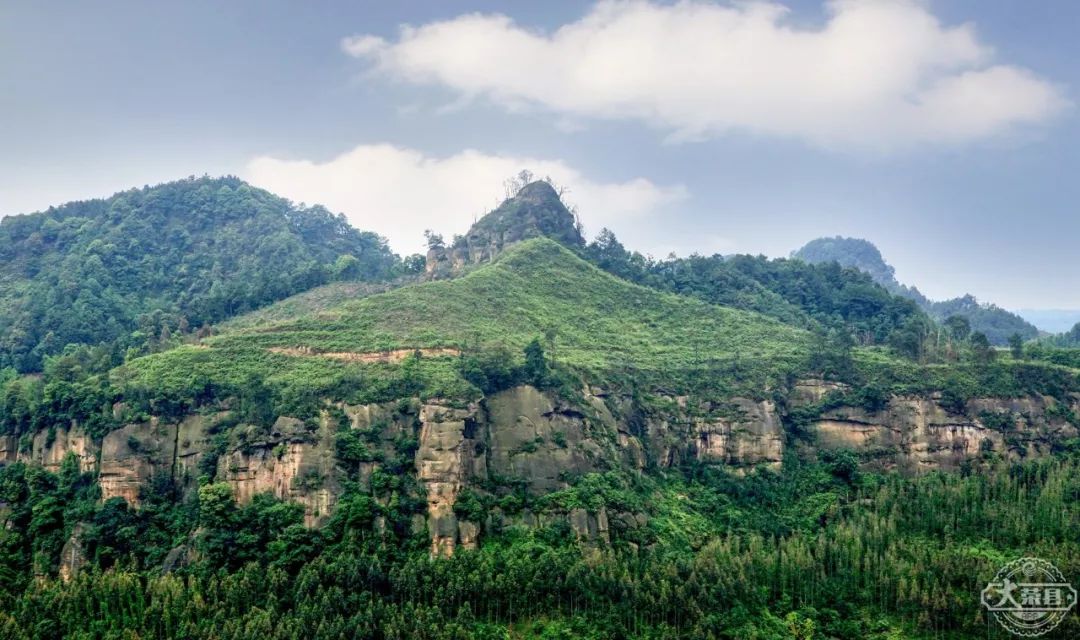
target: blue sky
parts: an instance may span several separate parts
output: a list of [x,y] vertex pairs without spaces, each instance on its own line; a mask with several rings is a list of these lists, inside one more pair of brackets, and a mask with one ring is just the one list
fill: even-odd
[[346,214],[356,226],[385,234],[400,253],[418,250],[423,228],[459,233],[503,194],[502,179],[523,167],[567,185],[589,233],[609,225],[627,245],[655,255],[744,251],[781,257],[816,236],[841,234],[871,239],[896,268],[898,277],[937,299],[968,293],[1010,308],[1080,308],[1080,263],[1073,255],[1080,229],[1077,101],[1080,5],[1069,1],[1028,3],[983,0],[795,2],[753,5],[728,3],[244,2],[131,3],[105,1],[92,3],[10,2],[0,3],[0,214],[16,213],[194,174],[236,174],[297,201],[320,202]]

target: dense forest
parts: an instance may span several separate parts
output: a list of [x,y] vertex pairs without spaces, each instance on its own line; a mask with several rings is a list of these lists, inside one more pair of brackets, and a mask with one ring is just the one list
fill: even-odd
[[386,279],[401,269],[400,261],[377,235],[355,230],[343,218],[320,207],[299,207],[229,176],[221,179],[196,178],[119,193],[107,199],[75,202],[34,214],[4,217],[0,225],[0,364],[23,371],[39,371],[46,356],[61,352],[66,345],[114,342],[120,355],[128,347],[143,348],[164,333],[186,333],[335,279]]
[[[479,549],[444,560],[429,560],[423,537],[410,529],[409,516],[418,506],[350,490],[328,525],[318,531],[303,528],[298,507],[264,497],[238,508],[226,485],[204,484],[193,501],[179,504],[166,486],[147,487],[142,508],[131,510],[122,500],[96,501],[94,482],[70,459],[56,475],[16,463],[0,470],[0,495],[10,512],[0,555],[0,635],[6,638],[397,638],[716,638],[776,640],[1006,637],[978,606],[979,589],[1006,560],[1029,552],[1052,557],[1066,576],[1080,573],[1080,550],[1075,533],[1080,524],[1080,462],[1075,451],[1058,459],[1016,464],[995,463],[988,474],[932,475],[909,479],[859,472],[853,459],[839,455],[811,464],[789,461],[781,474],[764,473],[739,480],[710,467],[687,467],[659,478],[592,475],[547,500],[649,512],[647,528],[613,528],[611,544],[581,547],[564,522],[536,529],[506,529]],[[32,579],[57,563],[65,535],[77,525],[93,567],[69,581]],[[195,559],[181,566],[168,550],[197,527]],[[1057,632],[1067,638],[1080,633],[1075,616]]]

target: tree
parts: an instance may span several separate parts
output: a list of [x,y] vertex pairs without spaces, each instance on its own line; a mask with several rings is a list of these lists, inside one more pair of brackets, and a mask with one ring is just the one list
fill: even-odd
[[505,197],[510,198],[515,196],[527,185],[534,181],[535,177],[533,173],[527,169],[523,169],[516,175],[504,181]]
[[75,202],[25,217],[9,216],[0,221],[0,282],[6,283],[5,298],[0,307],[0,367],[11,365],[23,372],[40,372],[45,356],[58,354],[69,344],[113,344],[122,352],[133,346],[144,354],[157,347],[165,323],[174,334],[270,303],[330,281],[340,255],[356,257],[355,277],[375,280],[397,274],[401,262],[378,235],[353,229],[344,218],[319,207],[298,206],[232,178],[187,180],[120,193],[108,199]]
[[269,427],[275,419],[273,397],[273,391],[268,387],[260,376],[252,375],[245,379],[239,390],[239,412],[245,422],[264,427]]
[[888,338],[890,346],[899,354],[914,360],[920,360],[923,354],[924,339],[929,328],[921,317],[915,315],[902,326],[892,332]]
[[816,636],[814,619],[804,618],[795,612],[791,612],[785,618],[785,623],[789,637],[793,640],[812,640]]
[[951,315],[944,321],[945,325],[949,330],[952,337],[956,342],[963,342],[967,340],[971,332],[971,327],[970,322],[966,317],[957,315]]
[[525,378],[528,383],[540,388],[546,384],[548,376],[548,365],[546,360],[543,346],[538,338],[534,338],[524,349],[525,359]]
[[552,361],[554,363],[557,335],[558,337],[558,331],[556,325],[550,325],[545,327],[543,332],[546,346],[551,355]]
[[1023,346],[1024,342],[1022,336],[1018,333],[1013,333],[1008,340],[1012,357],[1015,360],[1019,360],[1023,359]]
[[335,279],[340,280],[348,280],[357,278],[360,274],[360,260],[351,254],[342,254],[336,260],[333,267],[333,274]]
[[841,379],[848,379],[854,372],[854,362],[852,356],[854,341],[849,331],[841,328],[826,332],[815,332],[814,346],[811,355],[811,367],[826,376]]
[[429,250],[436,249],[441,249],[445,247],[445,242],[442,235],[435,233],[429,229],[424,231],[424,234],[427,246]]
[[974,358],[977,363],[986,364],[994,360],[996,354],[987,337],[983,332],[976,332],[971,335],[970,341],[972,346]]
[[420,254],[413,254],[403,258],[403,269],[406,274],[418,274],[424,272],[426,265],[426,257]]

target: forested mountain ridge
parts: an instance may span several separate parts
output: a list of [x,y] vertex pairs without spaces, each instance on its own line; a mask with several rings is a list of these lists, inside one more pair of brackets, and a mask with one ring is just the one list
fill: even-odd
[[378,235],[354,230],[341,215],[335,216],[322,207],[301,207],[234,178],[195,178],[122,192],[106,199],[74,202],[34,214],[9,216],[0,221],[0,365],[30,371],[39,369],[45,356],[59,352],[66,344],[115,342],[117,348],[140,347],[164,333],[185,333],[335,279],[382,279],[398,271],[400,262]]
[[994,345],[1005,345],[1015,333],[1023,339],[1028,340],[1039,336],[1038,329],[1019,316],[993,304],[981,303],[973,296],[967,295],[945,301],[931,301],[916,288],[905,285],[896,280],[893,267],[886,262],[877,247],[867,240],[838,237],[814,239],[792,254],[794,258],[814,264],[834,262],[866,272],[878,283],[891,292],[914,301],[937,320],[942,321],[953,315],[967,318],[973,331],[983,333]]
[[711,256],[692,255],[688,257],[657,260],[627,250],[610,231],[605,229],[582,250],[582,255],[606,271],[639,284],[705,300],[710,303],[755,311],[791,324],[864,345],[887,344],[903,345],[909,353],[911,343],[922,340],[931,322],[913,302],[892,294],[863,273],[845,269],[833,263],[811,264],[799,260],[777,259],[749,255]]

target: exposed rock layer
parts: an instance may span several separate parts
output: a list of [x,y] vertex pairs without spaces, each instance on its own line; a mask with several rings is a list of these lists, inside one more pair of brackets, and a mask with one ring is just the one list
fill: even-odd
[[[77,424],[41,432],[28,439],[0,438],[0,463],[21,460],[57,470],[67,455],[74,455],[83,471],[97,471],[104,499],[120,497],[138,506],[140,489],[161,473],[182,487],[192,489],[200,471],[216,469],[216,478],[229,483],[242,503],[263,492],[304,505],[306,524],[317,527],[331,514],[347,475],[370,488],[374,474],[391,461],[411,467],[426,496],[426,517],[414,525],[429,532],[432,554],[447,555],[459,547],[474,547],[486,529],[517,525],[538,526],[561,517],[582,540],[607,539],[612,514],[584,511],[503,514],[496,509],[484,522],[472,522],[454,509],[464,490],[483,492],[499,486],[519,486],[537,496],[564,489],[583,474],[619,468],[671,467],[691,461],[718,464],[740,475],[756,468],[777,469],[790,446],[801,456],[825,449],[850,449],[861,455],[866,465],[912,473],[973,463],[991,455],[1010,457],[1045,455],[1057,443],[1077,436],[1077,428],[1063,418],[1080,407],[1076,400],[1067,408],[1051,397],[986,398],[971,400],[962,414],[946,409],[936,397],[893,397],[880,412],[845,405],[820,413],[798,437],[785,428],[785,407],[815,406],[841,385],[808,379],[794,384],[783,403],[735,397],[725,402],[699,402],[687,397],[672,397],[646,411],[628,397],[589,387],[573,402],[523,385],[466,405],[434,400],[341,407],[346,423],[340,424],[328,414],[313,422],[280,417],[270,429],[238,424],[216,436],[229,412],[189,416],[175,424],[153,420],[116,429],[96,445]],[[344,468],[334,453],[339,428],[358,430],[371,454],[354,468]],[[636,514],[614,514],[618,526],[635,526]]]

